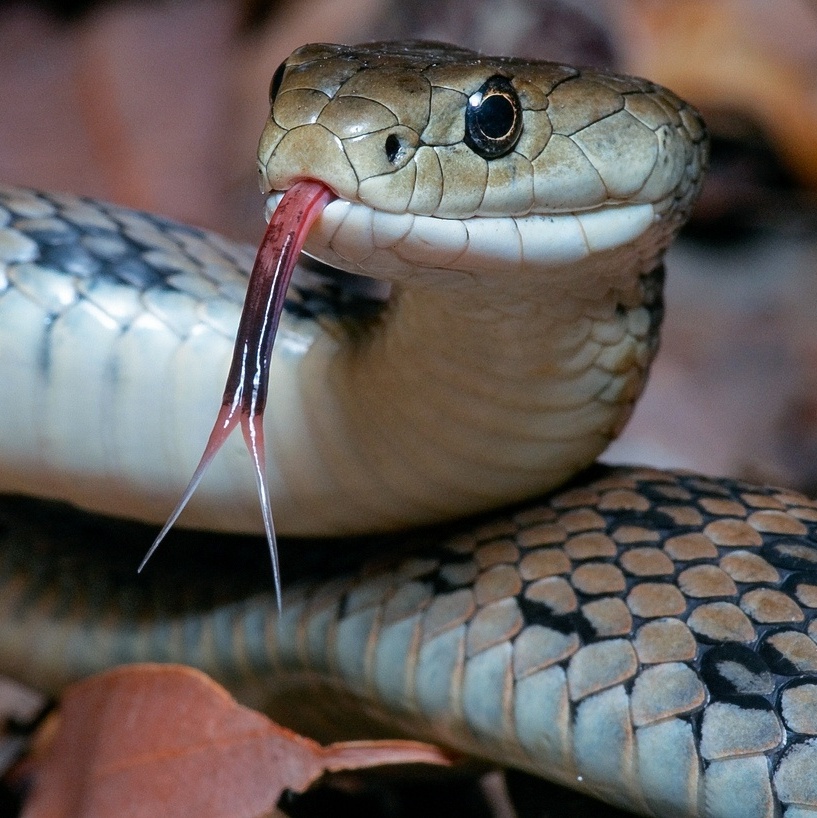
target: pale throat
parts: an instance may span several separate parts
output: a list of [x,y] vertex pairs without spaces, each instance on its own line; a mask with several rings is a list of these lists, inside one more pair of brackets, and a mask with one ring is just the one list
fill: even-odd
[[348,348],[349,363],[361,373],[355,377],[356,390],[383,377],[393,383],[402,377],[417,385],[416,371],[480,382],[487,397],[501,387],[495,398],[506,403],[512,395],[545,398],[550,380],[560,383],[571,376],[577,355],[592,355],[589,347],[613,343],[622,328],[632,336],[632,326],[647,321],[651,322],[645,338],[655,347],[660,317],[656,318],[651,273],[661,265],[665,241],[650,229],[636,240],[611,250],[598,252],[569,265],[543,264],[540,268],[528,267],[523,274],[516,271],[466,273],[438,270],[441,284],[435,287],[424,274],[417,283],[408,277],[393,285],[391,298],[380,321]]

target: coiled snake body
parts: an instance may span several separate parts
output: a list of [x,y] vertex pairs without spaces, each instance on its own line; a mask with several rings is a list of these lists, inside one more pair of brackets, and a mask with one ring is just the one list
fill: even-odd
[[[295,52],[272,81],[272,113],[258,149],[263,187],[281,192],[299,178],[319,178],[338,194],[311,231],[306,249],[326,264],[383,278],[392,289],[385,307],[327,284],[314,269],[296,286],[272,361],[268,454],[272,502],[281,534],[356,535],[435,523],[443,526],[364,542],[375,561],[328,576],[331,556],[286,591],[280,618],[263,571],[226,576],[204,539],[194,539],[183,579],[163,563],[136,581],[131,545],[150,541],[145,529],[21,500],[3,504],[0,669],[48,690],[113,663],[156,659],[188,662],[258,697],[278,718],[315,725],[347,698],[355,719],[437,741],[568,784],[645,815],[802,817],[817,809],[817,546],[817,503],[792,492],[650,470],[586,468],[626,421],[654,353],[661,314],[661,257],[696,197],[707,150],[698,114],[669,92],[645,81],[550,64],[486,58],[428,43],[363,47],[308,46]],[[226,368],[245,283],[246,250],[199,230],[87,200],[8,189],[0,202],[0,341],[2,490],[63,500],[99,512],[159,521],[195,466]],[[191,504],[189,524],[226,531],[258,531],[252,476],[238,444],[227,448]]]

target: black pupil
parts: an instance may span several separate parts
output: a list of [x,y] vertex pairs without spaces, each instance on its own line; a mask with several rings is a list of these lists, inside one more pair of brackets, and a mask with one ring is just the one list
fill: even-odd
[[514,107],[508,98],[502,94],[495,93],[484,97],[476,113],[477,121],[482,132],[487,138],[496,139],[504,137],[512,130],[515,116]]

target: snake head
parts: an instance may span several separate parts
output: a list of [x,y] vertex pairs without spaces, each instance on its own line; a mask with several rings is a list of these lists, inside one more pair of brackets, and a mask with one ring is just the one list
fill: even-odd
[[[653,244],[664,250],[698,193],[707,154],[706,133],[698,113],[671,92],[646,80],[557,64],[492,57],[437,43],[409,42],[350,46],[322,44],[300,47],[279,68],[272,82],[270,114],[259,143],[258,164],[263,191],[272,191],[271,209],[295,179],[319,179],[340,197],[324,213],[306,243],[307,252],[338,268],[395,279],[422,270],[516,270],[552,260],[559,265],[598,249],[629,243],[660,222]],[[551,241],[546,220],[559,220],[558,231],[576,240]]]
[[[249,284],[224,399],[205,451],[185,494],[152,547],[153,551],[189,499],[216,452],[236,425],[240,425],[252,457],[277,582],[274,530],[265,473],[262,416],[265,405],[270,355],[289,277],[301,247],[334,267],[381,277],[399,286],[410,279],[423,285],[461,287],[447,320],[469,300],[468,316],[492,316],[500,283],[506,292],[501,297],[511,313],[541,307],[561,314],[574,309],[586,293],[572,296],[577,280],[603,305],[594,318],[604,313],[615,326],[644,300],[642,277],[655,268],[697,194],[706,155],[706,135],[697,113],[670,92],[644,80],[556,64],[490,57],[436,43],[408,42],[348,46],[319,44],[300,48],[275,72],[270,89],[271,111],[259,144],[259,170],[271,217]],[[549,289],[570,291],[571,297],[552,298]],[[493,301],[481,294],[487,282]]]

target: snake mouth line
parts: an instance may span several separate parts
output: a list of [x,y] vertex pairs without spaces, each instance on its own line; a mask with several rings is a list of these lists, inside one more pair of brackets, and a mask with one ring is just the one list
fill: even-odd
[[[456,219],[406,213],[398,214],[375,209],[362,203],[336,198],[327,205],[316,219],[303,247],[307,254],[330,266],[349,272],[400,281],[418,270],[446,270],[490,273],[494,271],[521,273],[578,262],[593,254],[624,245],[637,239],[659,218],[661,204],[643,203],[616,203],[575,212],[492,217],[484,216]],[[274,190],[266,200],[267,219],[275,211],[285,194]]]

